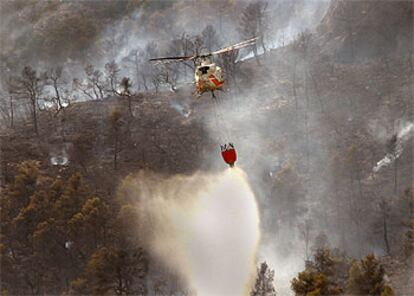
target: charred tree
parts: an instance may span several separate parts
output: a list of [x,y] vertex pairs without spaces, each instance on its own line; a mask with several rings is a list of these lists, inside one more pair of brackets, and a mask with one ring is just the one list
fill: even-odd
[[390,155],[392,155],[392,157],[394,161],[394,194],[397,194],[398,186],[398,141],[398,137],[396,133],[389,141],[387,144],[387,150]]
[[390,254],[389,232],[388,222],[389,216],[391,209],[390,205],[388,201],[384,199],[382,199],[380,203],[378,205],[382,219],[382,231],[385,248],[388,255]]
[[253,289],[250,294],[250,296],[276,296],[276,292],[273,281],[274,281],[274,271],[270,269],[267,263],[263,261],[257,271],[257,275],[255,284]]
[[121,150],[122,124],[123,126],[122,116],[121,112],[118,110],[113,110],[110,116],[110,121],[111,129],[113,140],[113,169],[116,170],[118,169],[118,160],[119,154]]
[[[264,41],[265,33],[266,35],[268,29],[267,10],[268,2],[259,1],[251,3],[243,10],[239,24],[238,30],[240,33],[243,39],[249,39],[253,38],[258,37],[258,42],[262,48],[264,53],[266,52],[266,49]],[[253,50],[255,57],[259,56],[258,55],[258,50],[257,45],[254,45]]]
[[11,81],[11,93],[17,97],[28,101],[30,107],[33,125],[34,131],[38,136],[38,114],[39,98],[43,90],[43,86],[41,78],[37,74],[36,70],[35,70],[30,66],[25,66],[22,72],[21,76],[13,78]]
[[119,85],[118,77],[120,70],[119,66],[118,65],[115,61],[108,62],[110,63],[105,64],[105,73],[107,81],[107,87],[109,92],[115,95],[121,96],[120,95],[122,94],[117,90],[117,86]]

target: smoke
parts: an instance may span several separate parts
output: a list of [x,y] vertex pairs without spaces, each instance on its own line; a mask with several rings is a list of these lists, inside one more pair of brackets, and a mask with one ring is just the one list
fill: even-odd
[[186,118],[188,118],[191,114],[191,108],[190,110],[189,106],[181,104],[175,101],[170,100],[170,106],[174,109],[181,115]]
[[260,236],[258,207],[255,196],[247,180],[246,174],[240,169],[234,168],[215,174],[206,174],[198,173],[192,176],[176,176],[166,179],[158,176],[141,173],[135,177],[129,177],[123,182],[122,191],[137,204],[138,218],[138,234],[146,236],[143,240],[151,254],[159,259],[170,269],[176,271],[197,295],[247,295],[254,281],[256,257]]
[[[278,295],[293,295],[291,288],[291,279],[296,276],[298,272],[305,267],[302,249],[296,247],[294,246],[301,245],[297,237],[293,236],[291,229],[286,229],[285,234],[279,236],[279,239],[273,241],[269,240],[265,243],[263,243],[260,249],[259,254],[260,261],[265,261],[273,268],[275,268],[275,284]],[[279,245],[281,240],[286,237],[291,237],[291,241],[295,244],[290,245],[289,251],[281,252]]]
[[64,166],[69,164],[69,157],[68,153],[69,145],[62,145],[64,146],[53,147],[49,153],[49,159],[50,163],[54,166]]
[[407,123],[401,127],[396,136],[396,142],[394,151],[392,151],[386,154],[381,160],[377,162],[376,166],[373,168],[373,172],[376,173],[382,168],[387,166],[397,159],[398,158],[399,158],[403,151],[403,144],[409,139],[412,134],[412,131],[414,131],[414,124],[412,123]]

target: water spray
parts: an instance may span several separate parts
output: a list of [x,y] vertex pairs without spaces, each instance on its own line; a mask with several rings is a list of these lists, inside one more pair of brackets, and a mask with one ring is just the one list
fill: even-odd
[[145,235],[146,247],[150,253],[160,259],[168,268],[176,271],[193,291],[199,296],[218,295],[248,295],[254,282],[255,276],[256,255],[260,238],[259,217],[258,208],[254,194],[248,183],[246,174],[239,168],[232,168],[217,174],[206,174],[198,173],[192,176],[175,176],[167,179],[142,173],[125,181],[123,187],[127,189],[123,191],[135,199],[138,212],[138,227],[139,235]]

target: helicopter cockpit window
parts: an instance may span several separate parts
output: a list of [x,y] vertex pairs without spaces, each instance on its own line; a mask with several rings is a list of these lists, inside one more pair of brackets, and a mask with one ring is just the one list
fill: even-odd
[[201,66],[203,67],[199,67],[199,72],[200,70],[201,74],[207,74],[210,67],[208,66]]

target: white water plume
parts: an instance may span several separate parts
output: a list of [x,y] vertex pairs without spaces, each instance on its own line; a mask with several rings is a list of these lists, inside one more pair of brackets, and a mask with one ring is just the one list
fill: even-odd
[[158,258],[170,269],[174,270],[198,296],[215,295],[248,295],[254,281],[256,256],[260,236],[258,208],[255,197],[248,183],[245,173],[240,168],[235,168],[214,174],[198,173],[192,176],[175,176],[167,179],[145,173],[129,177],[124,181],[122,192],[135,200],[138,213],[138,233],[145,238],[148,251]]

